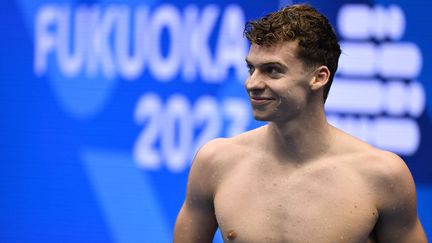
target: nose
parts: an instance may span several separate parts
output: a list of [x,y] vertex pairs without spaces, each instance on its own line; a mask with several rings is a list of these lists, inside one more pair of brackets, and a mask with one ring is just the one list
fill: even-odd
[[266,86],[264,81],[263,78],[256,74],[258,72],[256,72],[246,78],[245,85],[246,90],[250,92],[264,90]]

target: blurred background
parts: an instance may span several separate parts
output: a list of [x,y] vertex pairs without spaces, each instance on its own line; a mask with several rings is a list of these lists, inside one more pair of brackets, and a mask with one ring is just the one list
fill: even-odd
[[[244,23],[285,5],[300,1],[233,1],[181,0],[173,1],[143,0],[104,1],[42,0],[14,0],[3,2],[0,11],[0,220],[0,242],[171,242],[175,220],[184,198],[188,172],[193,155],[202,144],[215,137],[228,137],[264,124],[253,120],[243,84],[247,72],[244,60],[249,47],[243,36]],[[429,0],[335,1],[314,0],[308,2],[327,15],[337,31],[343,51],[338,72],[326,108],[330,123],[378,147],[398,153],[407,163],[417,183],[418,211],[427,234],[432,240],[432,18],[429,14],[432,4]],[[218,234],[214,242],[222,242]]]

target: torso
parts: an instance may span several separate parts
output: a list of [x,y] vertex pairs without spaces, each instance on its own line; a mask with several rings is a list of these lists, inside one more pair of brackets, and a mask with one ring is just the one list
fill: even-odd
[[361,154],[347,155],[325,158],[300,166],[296,166],[275,160],[258,149],[253,147],[253,139],[248,138],[235,146],[233,155],[224,157],[222,173],[220,182],[215,193],[214,204],[217,220],[225,242],[323,242],[373,242],[373,230],[378,218],[378,213],[374,204],[373,189],[365,176],[368,166],[371,161],[363,161],[366,157]]

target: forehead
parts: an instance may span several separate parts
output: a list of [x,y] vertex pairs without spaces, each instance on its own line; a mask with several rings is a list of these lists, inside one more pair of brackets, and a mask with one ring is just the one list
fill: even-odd
[[291,41],[287,42],[282,42],[268,46],[263,46],[255,44],[252,44],[250,48],[249,53],[246,59],[250,62],[260,64],[258,63],[263,63],[278,62],[284,64],[289,64],[291,65],[300,61],[296,56],[296,52],[298,45],[297,41]]

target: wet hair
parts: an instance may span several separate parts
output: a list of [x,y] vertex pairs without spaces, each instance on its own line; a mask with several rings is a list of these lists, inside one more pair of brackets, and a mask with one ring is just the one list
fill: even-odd
[[311,6],[306,4],[296,4],[282,8],[278,11],[270,13],[263,17],[257,20],[251,20],[246,23],[244,34],[251,44],[255,44],[264,46],[268,46],[287,41],[298,41],[297,57],[304,62],[305,68],[315,68],[321,65],[327,66],[330,71],[330,76],[328,82],[324,88],[324,102],[326,101],[334,76],[338,66],[338,60],[341,53],[341,50],[334,30],[326,17]]

